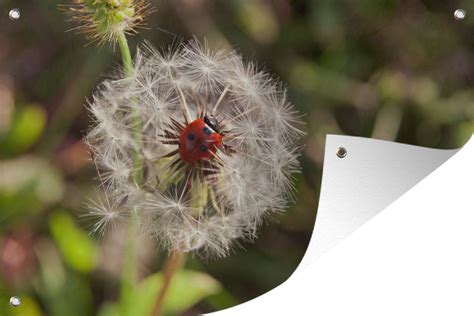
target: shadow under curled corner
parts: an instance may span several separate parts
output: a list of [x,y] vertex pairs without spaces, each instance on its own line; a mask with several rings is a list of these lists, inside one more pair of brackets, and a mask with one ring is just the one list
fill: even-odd
[[[212,313],[207,315],[238,315],[242,312],[248,312],[259,304],[267,304],[272,296],[281,298],[285,292],[285,286],[296,278],[300,278],[305,270],[309,271],[316,267],[319,258],[337,245],[381,212],[407,193],[420,182],[441,166],[462,149],[447,150],[433,149],[367,138],[333,135],[328,135],[326,141],[321,191],[317,216],[310,243],[302,261],[292,276],[281,285],[257,298],[221,312]],[[474,144],[474,136],[467,144]],[[287,291],[291,286],[286,286]]]

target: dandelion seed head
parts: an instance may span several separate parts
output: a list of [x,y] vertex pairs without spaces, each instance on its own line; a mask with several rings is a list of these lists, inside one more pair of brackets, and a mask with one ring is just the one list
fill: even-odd
[[[213,51],[196,40],[161,52],[147,44],[135,56],[134,71],[131,77],[108,80],[101,84],[88,106],[94,122],[86,138],[108,199],[138,217],[143,224],[143,231],[155,237],[161,247],[170,251],[191,252],[205,256],[223,257],[229,254],[241,240],[253,240],[260,224],[269,215],[286,209],[294,191],[293,174],[299,170],[298,158],[300,150],[298,143],[301,136],[300,117],[289,102],[282,86],[252,63],[246,62],[235,52]],[[139,128],[140,142],[134,136],[137,132],[133,116],[138,114],[141,122]],[[144,162],[141,170],[135,170],[133,165],[134,154]],[[138,185],[134,183],[132,175],[137,172],[143,175],[143,182]],[[92,214],[109,214],[96,206]],[[100,230],[108,220],[98,221],[96,230]]]

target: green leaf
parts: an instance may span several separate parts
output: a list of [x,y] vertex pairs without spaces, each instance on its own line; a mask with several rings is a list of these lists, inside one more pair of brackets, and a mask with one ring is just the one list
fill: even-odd
[[58,247],[66,262],[74,269],[80,272],[90,272],[96,267],[98,259],[98,250],[95,244],[88,234],[76,226],[71,216],[64,212],[60,211],[52,215],[49,222],[52,235]]
[[42,303],[46,315],[51,316],[75,316],[92,315],[92,303],[93,299],[89,279],[82,274],[77,272],[72,269],[67,269],[64,265],[63,260],[53,242],[48,239],[43,239],[35,245],[38,261],[38,274],[33,280],[36,294]]
[[115,316],[120,315],[120,312],[119,305],[115,303],[105,302],[101,307],[97,315],[100,316]]
[[39,105],[31,104],[19,110],[15,115],[14,121],[11,129],[4,139],[0,142],[0,146],[2,149],[2,153],[10,154],[14,154],[22,152],[26,150],[36,143],[36,142],[42,134],[46,123],[46,114],[43,108]]
[[[175,315],[188,309],[207,297],[215,294],[221,291],[221,286],[217,281],[207,274],[200,272],[188,270],[180,270],[173,278],[164,302],[163,311],[166,314]],[[141,282],[133,293],[131,297],[127,298],[127,309],[123,315],[147,315],[150,313],[156,298],[163,283],[163,278],[162,273],[157,273],[148,277]]]
[[22,157],[14,159],[0,161],[0,207],[1,221],[14,221],[24,216],[40,211],[46,206],[56,203],[62,199],[64,191],[64,183],[60,173],[48,160],[33,156],[22,156]]
[[214,295],[208,297],[206,300],[214,309],[215,310],[222,310],[239,304],[239,302],[231,293],[224,289],[223,288],[220,292]]

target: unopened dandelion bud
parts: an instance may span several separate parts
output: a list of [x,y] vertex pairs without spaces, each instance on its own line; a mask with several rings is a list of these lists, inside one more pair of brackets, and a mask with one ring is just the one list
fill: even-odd
[[143,25],[144,18],[151,12],[149,3],[145,0],[88,0],[86,1],[80,1],[79,4],[75,5],[70,8],[69,12],[73,20],[77,21],[80,25],[77,29],[84,33],[92,41],[101,42],[115,42],[121,34],[131,34],[135,33],[137,28]]

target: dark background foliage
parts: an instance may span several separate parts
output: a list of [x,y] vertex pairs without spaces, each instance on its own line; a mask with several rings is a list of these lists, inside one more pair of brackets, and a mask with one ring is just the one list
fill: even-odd
[[[272,218],[263,226],[255,243],[244,243],[224,260],[188,259],[187,270],[201,271],[202,290],[194,299],[176,298],[177,306],[169,312],[189,315],[221,309],[253,298],[273,288],[290,276],[302,258],[310,238],[316,214],[326,134],[342,134],[375,138],[437,148],[455,148],[463,145],[474,131],[474,1],[368,0],[161,0],[152,2],[156,10],[147,20],[147,27],[131,39],[133,49],[145,40],[159,47],[192,38],[206,39],[211,47],[232,47],[287,83],[290,98],[298,110],[305,114],[304,154],[301,158],[303,172],[297,176],[297,201],[287,212]],[[111,46],[89,45],[82,35],[66,31],[72,28],[60,5],[68,2],[3,0],[0,5],[0,312],[3,316],[21,313],[8,305],[9,296],[18,295],[22,298],[21,315],[114,315],[105,303],[117,300],[125,232],[122,228],[107,236],[87,236],[91,223],[81,220],[82,204],[92,195],[97,179],[82,138],[91,121],[83,105],[99,82],[115,73],[120,64],[118,50]],[[160,270],[166,254],[157,252],[152,240],[139,240],[139,274],[141,279]],[[15,22],[8,19],[8,11],[16,6],[21,10],[21,18]],[[466,10],[468,16],[462,21],[454,19],[453,12],[459,8]]]

